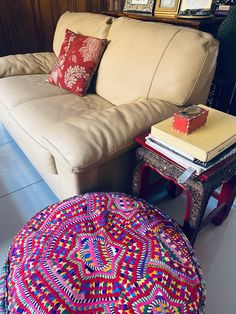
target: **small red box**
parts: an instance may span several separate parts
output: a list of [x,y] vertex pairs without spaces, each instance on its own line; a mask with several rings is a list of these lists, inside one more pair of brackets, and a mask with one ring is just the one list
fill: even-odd
[[173,121],[173,129],[177,131],[185,134],[189,134],[193,132],[197,129],[201,127],[206,123],[208,112],[209,111],[196,105],[194,105],[174,114]]

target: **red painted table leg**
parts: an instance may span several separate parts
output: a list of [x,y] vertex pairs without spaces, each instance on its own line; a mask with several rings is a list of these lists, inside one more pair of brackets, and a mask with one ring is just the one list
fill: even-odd
[[146,163],[143,163],[140,168],[140,174],[139,181],[140,179],[139,185],[140,189],[138,194],[140,195],[138,196],[145,198],[146,195],[148,191],[148,180],[150,175],[150,171],[151,171],[150,167],[148,167]]
[[219,213],[212,221],[215,225],[220,225],[227,217],[228,216],[234,201],[236,194],[236,175],[235,175],[228,180],[228,181],[223,184],[221,191],[217,198],[218,198],[217,208],[218,207],[222,207],[222,209]]

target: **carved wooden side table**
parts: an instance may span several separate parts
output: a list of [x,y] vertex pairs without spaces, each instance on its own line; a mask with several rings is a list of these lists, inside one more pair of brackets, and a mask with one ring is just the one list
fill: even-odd
[[[179,183],[178,179],[183,173],[186,170],[178,164],[168,158],[145,143],[145,137],[148,133],[135,137],[135,141],[141,145],[136,151],[137,165],[136,165],[133,177],[133,194],[137,196],[145,197],[145,191],[148,187],[149,170],[151,169],[166,179],[171,181],[176,186],[184,190],[187,196],[187,200],[183,230],[192,244],[193,244],[199,231],[210,221],[217,225],[221,224],[227,217],[231,209],[236,193],[236,153],[198,176],[192,175],[185,183]],[[217,199],[217,207],[203,220],[205,212],[209,199],[212,196]],[[215,190],[222,185],[221,191],[218,194]]]

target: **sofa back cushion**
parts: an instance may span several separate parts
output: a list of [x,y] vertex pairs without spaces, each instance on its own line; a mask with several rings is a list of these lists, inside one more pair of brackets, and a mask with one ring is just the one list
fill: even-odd
[[187,103],[197,103],[206,101],[215,68],[218,49],[218,42],[209,34],[196,30],[162,23],[146,22],[122,17],[113,22],[109,32],[108,38],[109,44],[103,56],[99,67],[96,88],[97,94],[116,105],[132,102],[140,98],[151,99],[159,99],[171,102],[177,105],[183,105]]
[[63,42],[65,37],[65,33],[66,29],[68,29],[76,33],[79,33],[83,35],[90,36],[102,39],[105,39],[107,36],[112,22],[112,18],[104,15],[91,13],[81,12],[76,13],[66,11],[60,18],[57,24],[54,36],[53,49],[57,57],[59,56],[61,46]]

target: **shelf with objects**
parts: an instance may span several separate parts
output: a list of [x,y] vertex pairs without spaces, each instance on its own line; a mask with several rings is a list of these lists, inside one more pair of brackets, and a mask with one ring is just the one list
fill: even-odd
[[156,16],[148,16],[132,13],[127,13],[114,11],[114,12],[107,11],[103,11],[103,14],[106,14],[114,17],[118,17],[125,16],[131,18],[143,20],[147,21],[160,22],[189,27],[196,29],[200,29],[199,30],[208,32],[214,35],[216,35],[218,29],[220,25],[225,18],[225,17],[221,16],[205,19],[193,19],[195,20],[188,19],[184,19],[177,17],[172,17],[162,16],[164,17]]
[[[175,14],[169,13],[160,11],[160,15],[155,8],[158,4],[158,1],[156,2],[149,0],[148,9],[144,9],[144,5],[137,5],[133,4],[139,1],[134,1],[128,0],[128,7],[125,1],[110,1],[108,0],[107,4],[104,8],[103,14],[106,14],[114,17],[118,17],[125,16],[130,18],[143,20],[148,21],[160,22],[189,27],[203,31],[209,32],[215,36],[222,21],[224,20],[225,16],[211,16],[203,18],[200,16],[197,18],[182,18],[177,15],[177,11],[174,12]],[[132,11],[132,6],[135,8]],[[152,9],[149,7],[153,5]]]
[[216,8],[215,15],[222,15],[227,16],[229,11],[232,5],[233,6],[235,3],[236,5],[236,1],[234,0],[216,0]]

